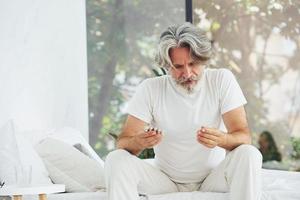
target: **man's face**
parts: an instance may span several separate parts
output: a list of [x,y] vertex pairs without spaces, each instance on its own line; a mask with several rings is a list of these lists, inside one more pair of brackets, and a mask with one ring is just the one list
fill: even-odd
[[170,54],[171,62],[173,63],[173,67],[170,67],[170,73],[178,85],[182,86],[185,89],[190,93],[192,93],[195,86],[200,79],[205,66],[204,63],[198,62],[192,59],[190,55],[190,49],[185,47],[181,47],[179,48],[173,48],[170,50]]

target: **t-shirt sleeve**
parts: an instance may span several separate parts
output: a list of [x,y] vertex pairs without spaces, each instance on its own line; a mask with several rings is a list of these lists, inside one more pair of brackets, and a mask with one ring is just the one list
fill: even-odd
[[152,113],[153,109],[152,96],[150,88],[149,81],[145,80],[138,86],[136,91],[132,98],[130,100],[127,107],[126,112],[126,113],[131,115],[147,123],[151,123],[153,117]]
[[232,72],[226,69],[222,69],[224,70],[221,70],[220,78],[221,82],[220,89],[220,102],[221,114],[223,114],[234,109],[246,104],[247,102],[245,97],[235,77]]

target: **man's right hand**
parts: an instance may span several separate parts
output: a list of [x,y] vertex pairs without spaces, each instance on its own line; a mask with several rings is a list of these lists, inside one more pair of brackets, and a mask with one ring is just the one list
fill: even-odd
[[122,131],[118,138],[117,143],[117,148],[122,149],[124,149],[131,153],[135,155],[137,155],[142,151],[147,148],[151,148],[156,145],[161,141],[162,137],[162,133],[158,130],[151,127],[144,128],[150,124],[147,124],[147,123],[129,114],[125,123]]
[[150,128],[139,134],[136,135],[132,138],[134,143],[139,146],[140,150],[141,149],[151,148],[159,143],[161,143],[160,142],[162,138],[162,132],[156,129]]

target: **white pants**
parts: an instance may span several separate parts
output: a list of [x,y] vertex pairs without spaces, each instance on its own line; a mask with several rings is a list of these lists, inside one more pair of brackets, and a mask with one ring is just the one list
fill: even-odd
[[261,174],[262,158],[261,154],[254,146],[248,145],[241,145],[227,154],[225,159],[214,169],[210,173],[203,182],[187,184],[172,182],[168,176],[159,169],[124,150],[119,149],[112,152],[107,156],[105,164],[105,174],[108,197],[109,200],[139,200],[139,194],[159,194],[177,192],[195,191],[216,192],[229,192],[229,200],[259,200],[261,193]]

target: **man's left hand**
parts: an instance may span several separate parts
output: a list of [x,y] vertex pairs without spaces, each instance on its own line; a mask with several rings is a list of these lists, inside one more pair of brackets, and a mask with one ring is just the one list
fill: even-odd
[[226,144],[227,136],[227,134],[219,130],[214,128],[202,127],[201,128],[201,129],[197,131],[197,141],[207,147],[212,148]]

